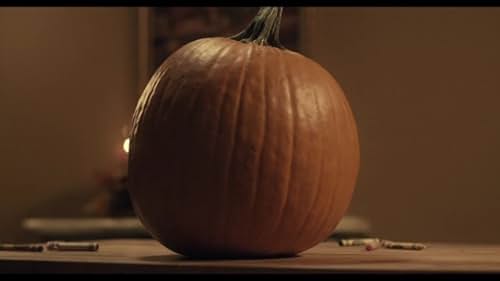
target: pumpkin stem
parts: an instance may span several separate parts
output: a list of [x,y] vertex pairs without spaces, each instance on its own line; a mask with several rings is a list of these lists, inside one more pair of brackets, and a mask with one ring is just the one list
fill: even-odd
[[256,43],[260,45],[266,45],[284,49],[284,46],[279,41],[279,30],[283,11],[283,7],[261,7],[255,17],[245,30],[229,38],[246,43]]

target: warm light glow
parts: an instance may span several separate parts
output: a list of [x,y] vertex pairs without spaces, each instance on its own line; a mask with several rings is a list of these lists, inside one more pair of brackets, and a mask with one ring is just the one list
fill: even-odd
[[123,144],[123,149],[128,155],[129,151],[129,147],[130,139],[128,138],[126,138]]

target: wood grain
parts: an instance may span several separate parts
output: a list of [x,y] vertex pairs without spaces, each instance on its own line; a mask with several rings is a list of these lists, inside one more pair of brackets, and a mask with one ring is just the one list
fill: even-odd
[[427,249],[418,251],[381,249],[369,252],[362,247],[340,247],[334,242],[324,242],[296,257],[276,259],[244,260],[192,260],[173,253],[154,240],[143,239],[139,240],[105,240],[99,241],[100,247],[98,252],[60,252],[46,251],[39,253],[13,252],[5,251],[0,252],[0,272],[6,273],[11,272],[38,273],[45,272],[66,273],[70,272],[79,273],[225,273],[376,273],[428,273],[439,272],[450,273],[471,272],[500,273],[500,245],[469,245],[447,244],[429,244]]

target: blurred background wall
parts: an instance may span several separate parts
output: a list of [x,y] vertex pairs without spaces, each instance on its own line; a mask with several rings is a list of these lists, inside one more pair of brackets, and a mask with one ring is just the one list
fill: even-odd
[[137,93],[137,13],[135,8],[11,8],[1,7],[0,12],[0,187],[0,240],[16,241],[25,237],[20,228],[20,219],[28,215],[50,215],[63,216],[75,211],[77,207],[90,192],[89,187],[94,186],[94,173],[98,170],[112,169],[116,164],[116,154],[123,142],[122,127],[126,125],[134,105]]
[[[307,8],[303,10],[301,42],[303,53],[317,61],[330,71],[343,86],[357,119],[361,138],[362,164],[358,184],[349,213],[368,218],[377,234],[385,238],[403,240],[478,242],[500,242],[500,224],[496,223],[496,217],[500,212],[500,179],[497,175],[500,164],[500,36],[500,8],[336,8]],[[127,124],[138,96],[139,69],[137,36],[138,12],[136,8],[0,8],[0,179],[1,196],[0,201],[0,240],[20,240],[24,235],[19,228],[20,218],[33,213],[69,214],[79,198],[90,192],[93,181],[92,175],[96,169],[112,169],[117,163],[116,151],[120,149],[123,140],[122,127]]]

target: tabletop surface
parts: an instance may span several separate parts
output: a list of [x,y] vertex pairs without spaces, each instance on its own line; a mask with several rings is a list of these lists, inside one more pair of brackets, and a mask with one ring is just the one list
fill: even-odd
[[185,258],[170,251],[154,240],[146,239],[104,240],[98,241],[100,249],[96,252],[61,252],[57,251],[27,252],[0,251],[0,272],[46,272],[123,273],[129,272],[146,273],[283,273],[382,273],[449,272],[453,273],[470,272],[500,273],[500,245],[442,244],[427,243],[428,248],[419,251],[388,249],[379,249],[372,251],[366,251],[364,247],[359,246],[351,247],[341,247],[335,241],[324,242],[296,257],[286,258],[242,260],[196,260]]

